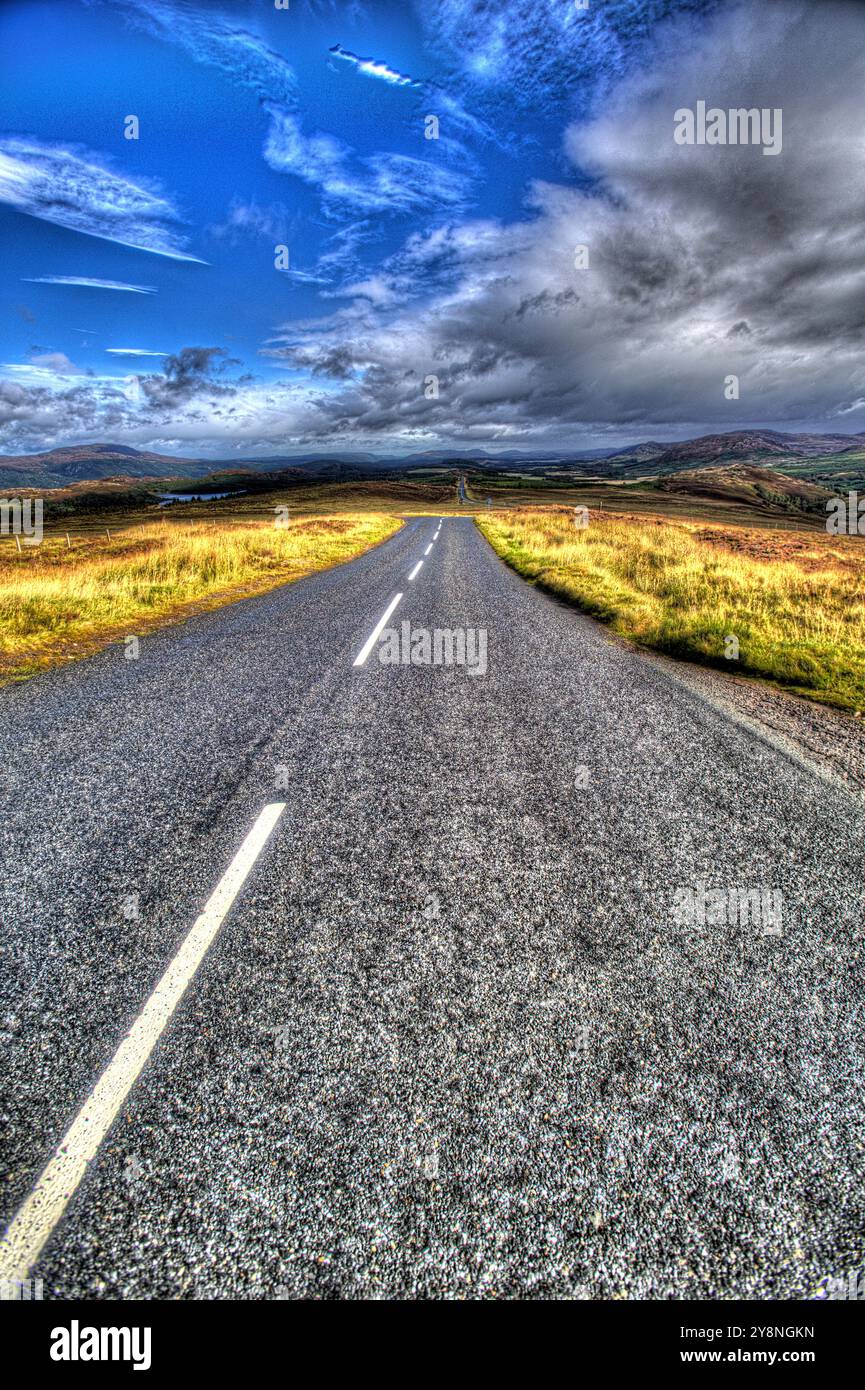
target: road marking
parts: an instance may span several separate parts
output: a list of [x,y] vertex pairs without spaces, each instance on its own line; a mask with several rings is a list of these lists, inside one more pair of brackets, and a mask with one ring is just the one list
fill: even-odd
[[24,1281],[63,1213],[175,1010],[284,809],[285,802],[268,804],[261,813],[208,901],[106,1068],[49,1160],[33,1190],[15,1216],[0,1244],[0,1281]]
[[432,548],[432,541],[427,547],[425,552],[425,556],[429,554]]
[[373,646],[391,615],[403,597],[402,593],[398,593],[391,602],[353,663],[354,666],[359,666],[364,664]]
[[413,581],[421,569],[424,562],[421,559],[416,565],[408,577],[409,582]]

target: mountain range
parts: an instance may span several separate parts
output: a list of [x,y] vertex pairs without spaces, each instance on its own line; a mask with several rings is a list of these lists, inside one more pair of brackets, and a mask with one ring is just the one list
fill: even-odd
[[[242,460],[187,459],[109,443],[99,443],[58,448],[39,454],[0,456],[0,490],[67,487],[71,484],[117,477],[134,480],[196,478],[233,471],[267,473],[292,469],[319,478],[374,476],[386,472],[403,473],[440,467],[471,467],[485,473],[517,470],[542,475],[547,473],[616,478],[657,477],[682,471],[742,462],[777,469],[793,464],[797,473],[813,471],[824,483],[828,472],[844,475],[847,464],[856,474],[865,466],[865,434],[786,433],[761,428],[710,434],[674,443],[643,441],[618,449],[566,452],[429,450],[398,458],[351,451],[335,455],[305,454]],[[809,460],[809,468],[802,469],[802,460]]]

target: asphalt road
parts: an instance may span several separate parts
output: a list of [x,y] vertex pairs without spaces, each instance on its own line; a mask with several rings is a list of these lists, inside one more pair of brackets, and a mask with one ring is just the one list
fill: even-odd
[[[394,539],[352,564],[146,637],[134,661],[120,647],[0,692],[3,743],[0,896],[3,1218],[14,1217],[89,1093],[117,1062],[119,1046],[265,807],[285,802],[210,946],[32,1267],[50,1297],[807,1297],[824,1278],[861,1266],[865,1220],[862,802],[790,760],[590,622],[528,586],[499,562],[467,518],[410,520]],[[397,592],[391,627],[485,630],[486,674],[455,666],[382,664],[376,642],[363,665],[354,664]],[[675,910],[675,890],[697,886],[782,893],[783,916],[687,922]]]

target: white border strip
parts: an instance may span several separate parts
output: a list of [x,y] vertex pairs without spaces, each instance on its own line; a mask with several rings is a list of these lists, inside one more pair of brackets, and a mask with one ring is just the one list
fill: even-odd
[[373,646],[391,615],[403,597],[403,593],[398,593],[391,602],[353,663],[354,666],[359,666],[364,664]]
[[286,803],[271,803],[263,809],[219,883],[103,1073],[60,1142],[32,1191],[14,1218],[0,1244],[0,1281],[23,1281],[61,1217],[153,1049],[171,1017],[283,811]]

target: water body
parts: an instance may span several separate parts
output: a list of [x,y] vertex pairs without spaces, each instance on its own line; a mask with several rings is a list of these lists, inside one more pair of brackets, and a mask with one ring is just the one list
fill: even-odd
[[206,501],[219,500],[244,494],[246,489],[217,492],[187,493],[183,494],[179,493],[157,494],[160,499],[160,505],[170,505],[175,502]]

